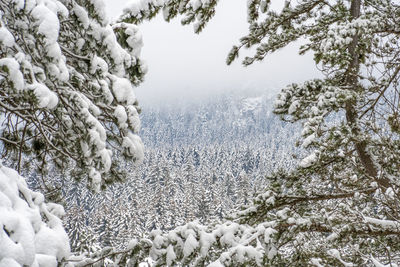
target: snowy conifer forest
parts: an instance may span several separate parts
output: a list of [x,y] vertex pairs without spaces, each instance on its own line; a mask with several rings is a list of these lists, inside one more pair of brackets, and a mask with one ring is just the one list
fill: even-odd
[[143,37],[140,31],[141,24],[159,15],[167,22],[179,19],[183,25],[192,25],[195,34],[201,34],[218,13],[219,0],[129,0],[117,20],[109,20],[103,0],[0,0],[0,267],[29,266],[37,267],[80,266],[400,266],[400,3],[395,0],[247,0],[246,9],[248,31],[227,54],[226,64],[241,61],[244,66],[250,66],[287,47],[297,44],[299,55],[311,54],[318,73],[315,78],[289,84],[272,97],[269,88],[213,94],[200,100],[142,104],[134,92],[145,79],[148,69],[142,56]]
[[[138,168],[127,165],[131,171],[126,182],[112,186],[100,194],[92,194],[86,187],[83,192],[79,185],[69,183],[62,186],[67,203],[67,221],[72,248],[79,251],[83,247],[112,245],[118,247],[126,245],[133,237],[156,229],[169,230],[194,220],[204,223],[222,219],[232,210],[242,205],[249,204],[252,196],[266,185],[265,176],[280,168],[289,169],[295,167],[291,155],[294,150],[294,137],[299,128],[275,120],[271,110],[273,102],[265,97],[241,97],[225,94],[216,99],[205,101],[196,105],[185,104],[143,109],[141,137],[146,145],[145,160]],[[81,220],[88,217],[87,223]],[[92,234],[86,238],[87,233]]]

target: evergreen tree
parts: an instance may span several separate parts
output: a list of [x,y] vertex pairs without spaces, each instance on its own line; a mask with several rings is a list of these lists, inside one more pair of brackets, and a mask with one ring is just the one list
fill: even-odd
[[97,242],[97,238],[95,233],[91,226],[88,225],[88,212],[81,207],[75,205],[68,208],[68,215],[65,221],[65,228],[68,233],[69,241],[72,251],[76,253],[91,252],[100,248],[99,244]]
[[32,191],[28,188],[24,178],[18,174],[15,170],[2,166],[0,161],[0,266],[57,266],[69,258],[70,254],[70,248],[68,240],[68,236],[63,227],[61,218],[64,214],[64,210],[62,206],[54,203],[46,203],[44,197],[41,193]]
[[97,0],[83,1],[73,0],[13,1],[1,0],[0,5],[0,83],[1,93],[0,110],[2,126],[0,132],[3,157],[8,156],[10,162],[20,173],[25,164],[30,165],[46,175],[49,165],[65,171],[72,165],[77,180],[88,175],[90,187],[98,191],[104,184],[123,177],[123,172],[113,158],[121,155],[134,160],[141,160],[143,156],[142,142],[136,134],[140,127],[139,114],[140,110],[132,87],[142,81],[146,68],[139,57],[142,43],[137,26],[125,23],[110,25],[106,17],[103,3]]
[[237,178],[237,182],[236,180],[237,186],[237,193],[236,191],[237,197],[238,199],[237,204],[242,205],[248,205],[251,197],[251,192],[250,188],[251,184],[250,180],[247,174],[243,171],[241,171]]
[[[153,232],[150,237],[152,241],[138,240],[126,256],[119,259],[120,264],[129,259],[131,264],[140,261],[147,250],[158,265],[188,264],[200,266],[207,264],[214,266],[247,264],[281,266],[297,265],[340,266],[397,266],[400,262],[400,211],[398,178],[400,174],[399,89],[400,4],[389,0],[351,0],[323,1],[317,0],[287,1],[281,10],[272,10],[270,0],[249,0],[248,7],[249,34],[242,38],[239,45],[234,47],[228,57],[228,64],[234,60],[242,48],[256,47],[255,55],[244,59],[244,64],[249,65],[271,53],[301,38],[307,41],[300,49],[300,53],[311,51],[325,78],[291,85],[281,91],[275,103],[275,112],[286,120],[303,122],[302,146],[310,152],[293,172],[282,171],[270,177],[270,183],[263,193],[259,194],[252,205],[234,215],[235,221],[207,226],[190,223],[165,234]],[[196,32],[200,31],[213,15],[218,1],[146,1],[147,5],[128,9],[122,19],[135,22],[154,16],[161,8],[167,21],[178,14],[184,14],[183,24],[194,22]]]

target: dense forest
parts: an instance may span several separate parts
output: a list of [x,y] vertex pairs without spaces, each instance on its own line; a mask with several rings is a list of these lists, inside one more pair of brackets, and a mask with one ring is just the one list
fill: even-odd
[[127,245],[129,240],[156,229],[169,230],[193,220],[198,220],[202,223],[223,219],[236,207],[249,204],[253,196],[262,190],[268,182],[267,176],[277,169],[293,169],[297,160],[292,158],[296,150],[294,145],[299,129],[298,125],[277,121],[272,112],[273,100],[265,96],[249,97],[231,93],[226,93],[195,103],[169,103],[162,105],[143,107],[141,136],[146,147],[144,162],[138,166],[129,165],[130,171],[126,182],[112,186],[100,194],[93,194],[87,189],[82,190],[77,184],[64,185],[63,193],[68,209],[65,221],[73,249],[78,251],[90,247],[99,247],[110,245],[118,247]]
[[167,22],[177,18],[185,25],[192,25],[195,34],[201,34],[218,12],[220,0],[131,0],[116,20],[109,20],[103,0],[0,0],[0,266],[14,267],[155,266],[355,266],[400,267],[400,4],[393,0],[250,0],[246,1],[248,30],[231,49],[226,58],[227,66],[239,59],[244,66],[249,66],[286,47],[297,45],[299,54],[312,56],[319,74],[313,79],[287,85],[271,100],[262,93],[212,95],[200,102],[147,105],[140,106],[134,90],[144,81],[148,69],[142,57],[143,38],[140,32],[141,24],[159,15]]

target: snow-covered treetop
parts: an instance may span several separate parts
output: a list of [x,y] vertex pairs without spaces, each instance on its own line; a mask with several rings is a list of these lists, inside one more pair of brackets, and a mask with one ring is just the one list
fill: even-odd
[[19,172],[24,164],[32,164],[45,174],[49,164],[65,170],[67,166],[72,166],[76,172],[89,173],[89,183],[94,190],[99,190],[106,182],[111,182],[122,175],[112,158],[121,155],[139,162],[143,156],[143,144],[137,134],[140,128],[139,111],[138,104],[133,87],[141,82],[146,71],[146,66],[140,58],[142,39],[137,27],[127,23],[109,24],[104,7],[104,3],[100,0],[81,1],[77,0],[18,0],[14,1],[0,0],[0,110],[1,118],[0,139],[3,144],[2,152],[13,160]]
[[0,265],[9,267],[20,266],[40,266],[57,267],[58,263],[68,258],[70,250],[68,237],[62,225],[60,217],[64,215],[64,210],[62,206],[56,204],[44,202],[44,197],[41,193],[33,192],[28,188],[24,179],[15,170],[2,166],[0,162]]

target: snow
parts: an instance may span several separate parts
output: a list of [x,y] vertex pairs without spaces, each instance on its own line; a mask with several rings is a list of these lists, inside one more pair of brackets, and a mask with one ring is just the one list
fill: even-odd
[[154,239],[153,243],[156,248],[161,248],[163,243],[164,243],[164,238],[158,234],[160,234],[161,233],[156,230],[154,231],[158,233]]
[[218,261],[213,262],[208,265],[208,267],[223,267],[226,265],[224,265],[219,261],[221,260],[216,260]]
[[101,186],[101,175],[95,168],[91,168],[89,174],[89,178],[91,179],[92,183],[92,187],[95,192],[100,192]]
[[267,255],[268,259],[273,259],[278,253],[278,251],[275,246],[271,246],[269,250]]
[[12,2],[15,6],[16,10],[20,10],[24,8],[25,2],[24,0],[13,0]]
[[56,94],[50,90],[47,86],[37,83],[35,83],[27,86],[28,89],[33,91],[38,100],[38,105],[40,108],[44,108],[53,109],[57,106],[58,102],[58,98]]
[[103,0],[89,0],[89,2],[93,5],[94,9],[100,18],[104,25],[108,24],[108,21],[106,12],[105,8],[105,4]]
[[123,124],[126,124],[127,119],[127,115],[124,107],[118,104],[114,111],[114,115],[117,119],[118,121],[118,125],[121,127],[119,128],[124,128],[127,127]]
[[57,15],[54,13],[48,8],[43,4],[39,4],[39,5],[35,7],[32,11],[31,15],[37,20],[38,26],[38,33],[43,35],[45,37],[45,41],[49,44],[53,44],[53,43],[57,42],[58,37],[59,33],[59,21]]
[[385,191],[385,195],[390,199],[394,199],[393,200],[397,197],[396,196],[395,192],[392,187],[390,187]]
[[269,227],[265,230],[264,235],[264,242],[266,243],[270,243],[272,240],[273,239],[272,236],[278,232],[274,229],[270,227]]
[[183,249],[183,253],[185,257],[187,257],[191,254],[192,254],[195,249],[199,246],[199,243],[193,235],[194,234],[189,234],[185,242]]
[[148,11],[150,4],[154,4],[156,6],[160,7],[164,4],[165,0],[131,0],[126,6],[123,10],[123,13],[128,13],[133,16],[140,18],[140,12],[144,12]]
[[211,246],[216,240],[215,236],[213,234],[204,232],[201,232],[200,235],[200,244],[201,250],[200,248],[200,253],[202,257],[206,257],[209,250]]
[[327,241],[331,242],[338,238],[340,236],[336,233],[333,233],[329,235],[326,239]]
[[0,260],[0,267],[20,267],[21,265],[13,259],[9,258],[4,258]]
[[304,139],[302,146],[304,148],[306,148],[313,143],[316,138],[316,134],[314,133],[310,135]]
[[[102,175],[111,169],[111,151],[119,150],[113,145],[121,145],[124,137],[130,132],[137,133],[141,127],[134,88],[141,80],[146,67],[139,58],[143,44],[142,37],[137,26],[121,22],[122,31],[127,35],[122,45],[118,42],[116,34],[107,19],[103,0],[75,1],[41,0],[11,0],[10,8],[1,14],[2,20],[0,27],[0,45],[4,53],[0,61],[0,68],[4,71],[0,78],[5,84],[6,94],[24,100],[24,103],[16,103],[15,109],[32,105],[36,108],[53,110],[57,108],[57,115],[62,121],[43,123],[54,126],[61,124],[69,129],[57,135],[69,144],[81,144],[83,159],[88,168],[93,167]],[[130,153],[139,152],[135,157],[143,158],[143,145],[137,136],[129,136],[124,145]],[[113,139],[106,135],[105,126],[118,126]],[[119,105],[125,109],[125,114],[121,113],[121,107],[115,108]],[[22,16],[15,16],[16,12],[21,12]],[[95,182],[96,188],[99,189],[99,183]],[[61,147],[60,154],[65,149]],[[115,117],[112,112],[116,109]],[[27,95],[33,97],[27,99]]]
[[141,122],[137,110],[134,106],[130,105],[128,107],[127,105],[126,111],[127,113],[129,126],[133,129],[136,134],[140,129],[141,127]]
[[97,156],[100,157],[102,165],[101,172],[104,173],[108,172],[110,170],[112,163],[112,151],[108,149],[103,149],[99,151],[98,150]]
[[105,60],[100,57],[96,56],[94,56],[91,61],[91,66],[90,70],[91,74],[93,74],[98,70],[100,70],[101,73],[107,73],[108,71],[108,66]]
[[261,108],[263,100],[263,99],[262,95],[261,97],[253,97],[247,98],[242,101],[242,107],[241,112],[244,113],[250,111],[254,111]]
[[57,260],[53,257],[46,255],[42,254],[38,254],[36,257],[38,263],[40,267],[52,267],[57,266]]
[[62,226],[62,223],[58,215],[63,213],[63,208],[56,204],[45,204],[43,195],[29,190],[24,179],[15,171],[7,167],[1,166],[0,171],[0,266],[43,266],[56,267],[58,261],[69,256],[70,252],[68,237]]
[[171,266],[173,262],[176,258],[176,254],[175,253],[172,245],[169,245],[167,249],[166,257],[166,261],[168,266]]
[[351,267],[355,266],[354,264],[347,262],[343,261],[341,257],[340,252],[336,249],[331,249],[327,251],[327,254],[340,261],[343,265],[343,266],[347,267]]
[[57,14],[59,13],[64,16],[68,16],[68,12],[65,7],[61,3],[55,4],[51,1],[45,1],[45,3],[40,3],[32,10],[31,14],[35,21],[34,25],[37,27],[36,32],[44,37],[43,40],[45,44],[45,51],[48,57],[52,59],[52,62],[56,65],[50,65],[52,66],[49,70],[51,75],[60,80],[66,82],[69,78],[69,74],[68,70],[66,66],[65,58],[62,54],[61,49],[57,41],[59,36],[60,24]]
[[391,262],[390,263],[385,265],[386,264],[383,264],[377,260],[377,259],[372,256],[371,255],[371,260],[375,267],[398,267],[399,265],[395,263]]
[[322,259],[312,258],[311,261],[312,264],[317,267],[323,267],[323,264],[322,266],[320,262],[321,260]]
[[124,78],[120,78],[115,76],[113,78],[112,86],[112,90],[114,95],[116,99],[119,103],[124,103],[128,105],[131,105],[135,103],[136,99],[134,92],[134,90],[131,83],[128,79]]
[[202,1],[200,0],[190,0],[189,3],[189,4],[193,9],[195,11],[202,7]]
[[298,100],[294,100],[296,101],[293,101],[289,107],[288,111],[288,115],[289,113],[290,115],[295,113],[300,106],[300,102]]
[[311,166],[316,162],[318,158],[317,159],[317,155],[315,152],[311,154],[305,158],[300,162],[300,166],[304,168],[307,168]]
[[142,141],[139,136],[130,132],[123,138],[122,147],[126,149],[125,150],[129,156],[133,156],[134,157],[140,162],[143,160],[144,156],[144,147]]
[[129,36],[126,38],[126,42],[129,46],[131,49],[131,54],[135,57],[139,57],[143,46],[144,45],[142,36],[139,30],[139,27],[135,25],[131,24],[123,23],[119,23],[112,26],[115,28],[121,27],[125,29],[125,34]]
[[1,58],[0,61],[0,67],[7,67],[8,71],[8,78],[12,83],[14,87],[17,91],[23,90],[25,82],[24,83],[23,75],[20,70],[20,66],[18,62],[13,58]]
[[380,226],[385,229],[396,229],[396,230],[400,228],[400,222],[391,220],[378,219],[370,217],[366,217],[365,215],[364,219],[366,222]]
[[101,137],[101,133],[96,129],[95,128],[93,129],[89,129],[88,131],[90,144],[94,146],[98,151],[105,149],[106,145],[105,142],[105,138]]
[[220,235],[221,233],[220,241],[222,245],[233,246],[237,244],[236,240],[235,239],[235,232],[236,232],[239,225],[235,223],[234,223],[227,225],[223,225],[220,229]]
[[126,67],[130,67],[132,64],[132,57],[127,51],[123,49],[117,41],[113,28],[109,25],[103,28],[99,27],[99,26],[92,23],[91,26],[95,28],[94,32],[97,34],[96,39],[103,44],[103,45],[107,50],[109,54],[110,59],[113,61],[114,65],[115,74],[116,74],[122,78],[125,74]]
[[290,209],[286,207],[287,208],[281,209],[283,210],[278,210],[276,213],[277,217],[284,220],[287,219],[288,215],[287,217],[287,213]]
[[0,27],[0,44],[5,46],[6,47],[12,47],[15,43],[14,37],[13,36],[6,28],[2,27]]
[[72,11],[73,11],[74,15],[75,14],[85,30],[86,29],[89,27],[89,19],[88,14],[86,10],[80,6],[76,4],[75,4]]

